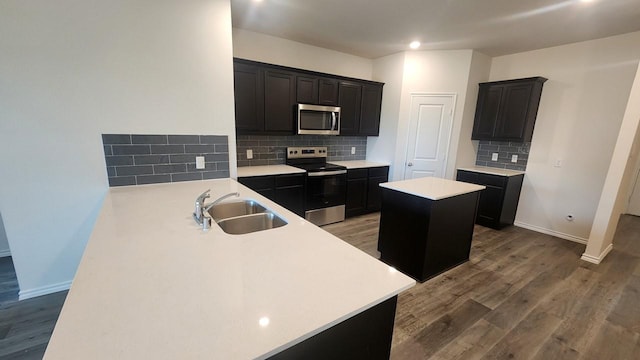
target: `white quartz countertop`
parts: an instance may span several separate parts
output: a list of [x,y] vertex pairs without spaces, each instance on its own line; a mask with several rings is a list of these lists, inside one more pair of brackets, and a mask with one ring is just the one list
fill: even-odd
[[524,171],[505,169],[489,167],[481,166],[472,166],[468,167],[461,167],[457,170],[463,170],[467,171],[483,173],[492,175],[505,176],[509,177],[510,176],[515,176],[525,174]]
[[330,163],[342,166],[344,166],[348,169],[366,168],[375,167],[389,166],[389,164],[387,163],[375,162],[364,160],[351,160],[349,161],[327,161]]
[[433,177],[422,178],[382,183],[379,186],[386,188],[425,198],[432,200],[438,200],[485,189],[485,186]]
[[[298,343],[413,286],[415,281],[231,179],[109,188],[45,355],[48,359],[263,359]],[[255,199],[286,219],[288,224],[279,228],[242,235],[228,235],[215,222],[209,232],[203,232],[191,217],[195,198],[210,187],[212,199],[237,190],[242,198]]]
[[248,166],[238,167],[238,177],[264,176],[273,175],[291,174],[300,173],[305,173],[306,171],[302,169],[291,166],[285,165],[263,165],[261,166]]

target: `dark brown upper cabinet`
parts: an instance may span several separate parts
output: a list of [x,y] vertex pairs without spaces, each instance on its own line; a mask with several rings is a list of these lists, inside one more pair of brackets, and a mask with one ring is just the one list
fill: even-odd
[[340,117],[340,135],[358,135],[360,122],[361,109],[362,87],[360,84],[346,81],[339,81],[339,99],[338,104],[341,108]]
[[296,124],[296,105],[300,103],[341,107],[341,135],[375,136],[379,134],[380,113],[383,83],[343,77],[334,75],[234,58],[234,92],[237,134],[274,135],[295,134]]
[[379,136],[379,131],[381,110],[382,94],[382,85],[363,85],[362,88],[361,116],[359,126],[359,135]]
[[472,135],[472,140],[487,140],[521,142],[530,142],[532,137],[543,85],[547,79],[543,77],[526,78],[494,82],[480,83],[473,130]]

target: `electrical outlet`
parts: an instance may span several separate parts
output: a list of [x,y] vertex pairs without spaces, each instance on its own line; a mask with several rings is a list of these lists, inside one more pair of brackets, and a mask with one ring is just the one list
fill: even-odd
[[492,153],[491,161],[498,161],[498,153]]
[[252,149],[247,149],[246,152],[247,159],[253,159],[253,153]]
[[352,147],[351,148],[351,154],[354,155],[356,154],[356,147],[354,146]]
[[196,169],[205,169],[205,157],[203,156],[196,156]]
[[518,155],[517,154],[513,154],[515,155],[512,155],[511,160],[512,163],[517,163],[518,159]]

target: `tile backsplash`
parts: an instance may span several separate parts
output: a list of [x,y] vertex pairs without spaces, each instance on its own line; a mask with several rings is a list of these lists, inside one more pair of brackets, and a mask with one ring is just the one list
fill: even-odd
[[[280,136],[237,135],[237,156],[238,166],[276,165],[285,163],[286,159],[286,147],[297,146],[326,146],[328,149],[328,155],[327,160],[331,161],[354,160],[364,160],[366,156],[367,137],[359,136],[336,136],[302,135]],[[247,150],[253,150],[253,159],[247,159]],[[356,149],[355,154],[351,154],[352,146]]]
[[[505,142],[480,140],[476,160],[476,165],[524,171],[526,169],[531,142],[521,143]],[[491,158],[493,153],[498,153],[498,161],[492,161]],[[517,163],[511,162],[512,155],[518,155]]]
[[[228,137],[215,135],[146,135],[124,134],[102,134],[109,186],[140,185],[145,184],[187,181],[229,177],[229,162]],[[205,156],[205,169],[196,169],[195,162],[197,156]]]

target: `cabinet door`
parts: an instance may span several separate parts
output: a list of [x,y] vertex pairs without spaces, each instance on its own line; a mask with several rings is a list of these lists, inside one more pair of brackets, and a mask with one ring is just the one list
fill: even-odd
[[255,176],[253,177],[239,177],[237,181],[246,186],[269,199],[275,201],[275,176]]
[[505,85],[501,100],[503,105],[500,112],[494,134],[495,138],[506,140],[518,140],[523,141],[526,126],[528,110],[530,104],[533,86],[535,84],[531,83],[515,84]]
[[362,85],[362,93],[361,114],[359,128],[359,135],[363,135],[378,136],[379,134],[380,117],[382,96],[382,85]]
[[380,211],[381,207],[381,189],[379,185],[381,183],[388,182],[388,175],[389,167],[378,167],[376,168],[370,168],[369,171],[368,185],[367,204],[367,208],[368,212]]
[[318,81],[318,103],[321,105],[338,106],[338,82],[336,79],[320,78]]
[[305,76],[296,76],[296,97],[297,103],[308,104],[318,104],[318,79],[316,78]]
[[234,84],[235,116],[236,128],[239,133],[252,133],[264,131],[264,99],[262,71],[258,66],[236,63],[234,65]]
[[366,177],[362,178],[354,179],[347,180],[346,214],[347,217],[354,216],[362,214],[366,211],[367,201],[367,178]]
[[295,82],[295,76],[291,73],[269,69],[264,71],[265,75],[264,80],[264,106],[265,132],[276,132],[293,134],[294,126]]
[[486,187],[481,193],[478,207],[477,218],[477,223],[484,225],[491,225],[493,226],[499,222],[502,206],[504,189],[503,188],[490,185],[485,185]]
[[341,81],[339,84],[339,106],[341,107],[340,122],[340,135],[357,135],[359,129],[362,89],[361,85],[356,83],[351,82]]
[[498,121],[499,110],[503,95],[504,87],[499,85],[481,84],[480,86],[476,108],[473,132],[472,133],[472,139],[477,140],[489,140],[493,138],[496,125]]

